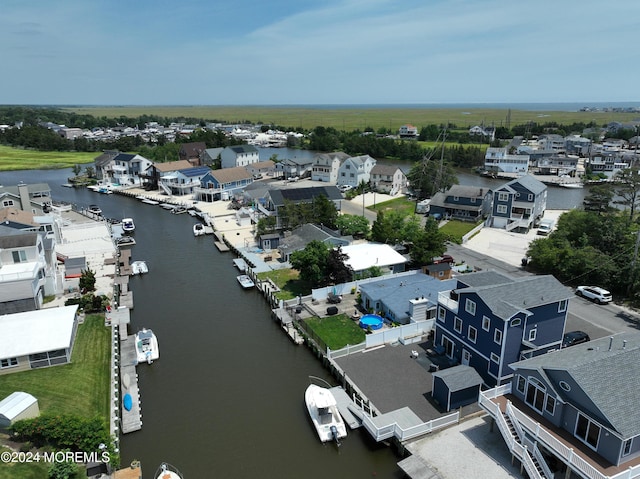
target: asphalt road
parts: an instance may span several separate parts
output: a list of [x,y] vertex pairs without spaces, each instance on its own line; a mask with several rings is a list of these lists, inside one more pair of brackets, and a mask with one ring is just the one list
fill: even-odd
[[[569,307],[565,329],[567,331],[579,330],[584,331],[593,339],[604,337],[616,333],[640,330],[640,313],[612,303],[607,305],[599,305],[581,297],[573,296],[569,302]],[[460,245],[448,244],[447,253],[452,255],[457,262],[464,261],[472,268],[484,270],[492,270],[505,273],[513,277],[520,277],[532,274],[521,267],[517,267]]]

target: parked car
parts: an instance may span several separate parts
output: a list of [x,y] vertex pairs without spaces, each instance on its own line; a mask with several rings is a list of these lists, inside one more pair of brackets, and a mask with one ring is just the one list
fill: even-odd
[[608,303],[612,301],[612,296],[610,292],[602,288],[595,286],[578,286],[575,291],[576,295],[589,299],[599,304],[604,304]]
[[432,258],[433,264],[447,263],[452,264],[455,262],[453,257],[450,255],[446,254],[440,257],[436,257]]
[[341,185],[337,187],[340,191],[344,193],[354,188],[350,185]]
[[538,228],[537,234],[539,235],[543,235],[545,236],[552,232],[554,225],[554,221],[550,220],[542,220],[539,225]]
[[590,341],[589,335],[583,331],[572,331],[567,333],[563,337],[562,348],[563,348]]

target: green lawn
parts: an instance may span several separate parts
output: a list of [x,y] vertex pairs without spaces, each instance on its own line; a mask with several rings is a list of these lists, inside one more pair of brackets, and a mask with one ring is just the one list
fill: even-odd
[[460,244],[464,235],[468,233],[480,223],[467,222],[456,220],[450,220],[444,225],[440,229],[441,232],[447,235],[454,241]]
[[282,290],[276,294],[277,299],[287,300],[295,298],[299,296],[305,296],[311,293],[311,286],[306,282],[299,279],[299,271],[292,269],[281,269],[258,273],[257,277],[261,280],[269,278]]
[[344,314],[322,318],[312,318],[305,320],[307,324],[325,343],[330,349],[335,350],[340,349],[348,345],[353,345],[361,343],[365,340],[365,333],[363,329],[359,327],[358,323]]
[[87,315],[84,323],[79,326],[70,364],[20,372],[0,376],[0,398],[4,398],[15,391],[25,391],[38,399],[40,411],[52,414],[73,414],[89,418],[98,416],[107,420],[109,416],[110,384],[110,350],[111,340],[110,329],[104,326],[104,315]]
[[0,171],[36,169],[55,169],[70,168],[77,164],[83,164],[92,163],[99,153],[93,152],[59,152],[41,151],[13,148],[4,145],[0,145]]
[[[3,461],[0,464],[0,479],[48,479],[48,471],[49,465],[43,462],[37,463],[7,463]],[[10,449],[0,446],[0,453]]]
[[377,203],[374,207],[373,205],[367,208],[374,211],[384,211],[382,212],[394,211],[404,216],[412,216],[415,212],[416,202],[410,200],[405,197],[402,197],[381,203]]

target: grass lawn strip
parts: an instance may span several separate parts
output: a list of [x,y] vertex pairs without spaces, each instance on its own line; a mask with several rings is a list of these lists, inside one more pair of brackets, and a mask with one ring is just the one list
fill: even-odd
[[26,371],[0,376],[0,398],[4,398],[15,391],[27,392],[37,398],[41,413],[58,414],[73,414],[87,418],[100,417],[107,421],[109,416],[110,382],[110,345],[111,339],[110,330],[104,326],[104,317],[100,315],[87,315],[84,323],[79,325],[70,364]]
[[96,157],[101,153],[97,152],[70,152],[40,151],[16,148],[0,145],[0,171],[39,169],[53,169],[70,168],[77,164],[85,164],[92,163]]
[[358,323],[344,314],[323,318],[310,318],[305,321],[311,328],[326,344],[330,349],[335,350],[340,349],[348,345],[353,345],[362,343],[365,339],[365,333],[363,329],[359,327]]

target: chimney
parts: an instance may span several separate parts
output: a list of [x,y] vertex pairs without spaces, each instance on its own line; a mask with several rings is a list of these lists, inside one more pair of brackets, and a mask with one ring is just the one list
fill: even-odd
[[612,349],[613,337],[610,337],[610,340],[609,347],[608,351],[611,351]]

